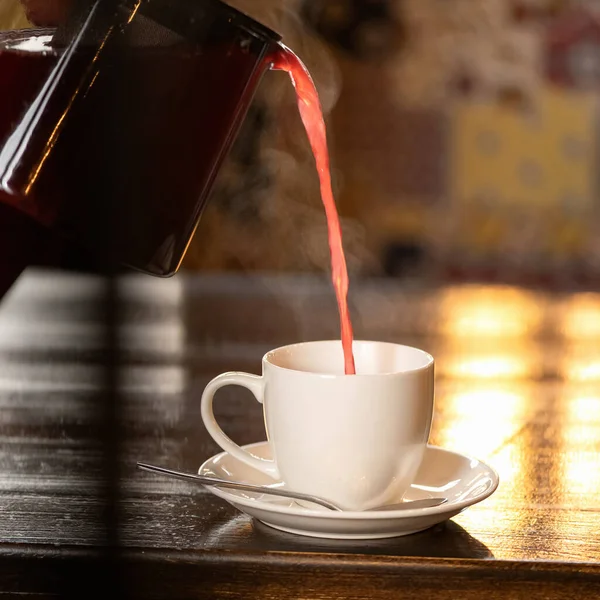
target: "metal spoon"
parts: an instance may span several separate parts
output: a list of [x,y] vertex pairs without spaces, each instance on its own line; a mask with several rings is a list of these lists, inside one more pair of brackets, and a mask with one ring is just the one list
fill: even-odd
[[[177,471],[154,465],[138,462],[137,466],[143,470],[164,475],[170,477],[187,480],[192,480],[204,485],[215,486],[276,496],[312,502],[334,511],[344,511],[339,506],[330,501],[314,496],[302,493],[279,489],[230,481],[212,477],[208,477],[195,474]],[[447,498],[438,497],[409,501],[368,509],[370,511],[403,510],[429,508],[441,505],[447,502]]]

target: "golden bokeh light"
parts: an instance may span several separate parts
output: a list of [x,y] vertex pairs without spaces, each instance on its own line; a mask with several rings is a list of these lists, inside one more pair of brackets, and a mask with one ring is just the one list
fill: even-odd
[[593,340],[587,340],[568,343],[563,344],[561,351],[557,355],[557,375],[565,381],[573,384],[600,382],[600,348]]
[[438,376],[463,380],[496,380],[501,381],[531,379],[539,377],[543,371],[544,365],[542,347],[535,341],[525,338],[483,338],[476,340],[461,338],[450,338],[441,342],[436,356]]
[[582,497],[597,498],[600,493],[600,445],[598,434],[600,430],[600,391],[597,396],[588,394],[578,395],[578,390],[573,390],[570,394],[566,394],[561,400],[564,405],[561,416],[562,470],[564,481],[561,487],[567,503],[570,495],[575,495]]
[[558,310],[559,314],[559,327],[560,331],[564,337],[570,340],[585,339],[596,339],[600,338],[600,294],[584,293],[574,295],[560,305]]
[[504,354],[491,354],[487,356],[474,356],[470,355],[462,356],[458,354],[449,357],[444,371],[445,375],[453,378],[464,379],[518,379],[530,376],[534,367],[533,362],[529,355],[519,356],[512,356]]
[[528,388],[514,383],[490,384],[485,383],[474,386],[462,386],[460,391],[443,394],[435,401],[440,416],[436,421],[433,434],[435,443],[441,446],[467,453],[481,459],[489,457],[510,437],[522,426],[526,418],[528,402]]
[[441,330],[444,335],[454,337],[510,337],[531,334],[539,328],[543,314],[543,307],[540,300],[534,293],[507,286],[459,286],[449,288],[443,292],[441,303]]

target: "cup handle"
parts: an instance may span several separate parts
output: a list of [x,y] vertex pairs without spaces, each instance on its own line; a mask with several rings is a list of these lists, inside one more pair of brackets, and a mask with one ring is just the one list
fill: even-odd
[[204,390],[201,401],[201,417],[208,432],[216,443],[229,454],[247,465],[264,473],[275,479],[280,478],[275,461],[261,458],[251,454],[230,439],[223,431],[215,419],[213,408],[213,401],[215,393],[221,388],[228,385],[234,385],[247,388],[253,393],[259,403],[263,404],[264,384],[263,377],[241,372],[228,372],[220,375],[210,381]]

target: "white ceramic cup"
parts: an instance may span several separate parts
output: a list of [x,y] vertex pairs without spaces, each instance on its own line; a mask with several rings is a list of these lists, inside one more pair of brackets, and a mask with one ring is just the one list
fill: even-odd
[[[434,397],[434,360],[430,354],[416,348],[384,342],[355,341],[353,347],[357,370],[357,375],[345,375],[341,341],[320,341],[296,344],[272,350],[263,356],[263,376],[235,372],[225,373],[212,380],[204,390],[201,403],[202,419],[209,433],[221,448],[237,459],[283,482],[287,489],[315,495],[328,499],[349,510],[362,510],[399,501],[414,479],[428,441],[433,413]],[[216,422],[213,411],[213,399],[217,389],[227,385],[247,387],[263,405],[267,437],[271,445],[274,461],[259,458],[242,449],[225,434]]]

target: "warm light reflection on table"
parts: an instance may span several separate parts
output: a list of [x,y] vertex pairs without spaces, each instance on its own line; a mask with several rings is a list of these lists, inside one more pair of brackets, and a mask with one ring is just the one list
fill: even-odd
[[[125,544],[201,552],[208,542],[217,552],[248,550],[260,561],[266,552],[373,552],[388,557],[408,554],[438,560],[452,559],[448,569],[455,573],[458,559],[473,561],[509,561],[543,580],[553,564],[578,570],[581,563],[600,565],[600,294],[535,293],[507,287],[477,286],[407,290],[403,284],[356,281],[350,294],[362,312],[361,335],[412,344],[432,352],[436,360],[436,409],[430,442],[484,461],[500,474],[500,487],[491,497],[432,530],[404,539],[332,544],[263,530],[209,494],[183,486],[125,474]],[[319,339],[330,321],[338,327],[329,283],[273,277],[249,289],[247,278],[233,276],[124,285],[126,325],[122,330],[124,364],[120,374],[126,462],[133,473],[133,461],[140,458],[189,471],[218,450],[200,424],[199,395],[208,380],[226,370],[258,370],[263,350],[300,339]],[[24,539],[51,544],[57,540],[55,518],[37,498],[55,484],[57,493],[49,498],[69,516],[81,509],[80,485],[98,476],[97,449],[89,446],[89,413],[94,401],[94,320],[84,309],[98,293],[98,282],[52,276],[28,279],[5,300],[0,320],[1,387],[5,506],[20,519],[7,520],[2,534],[18,547]],[[265,431],[259,405],[234,388],[220,405],[229,436],[242,445],[264,439]],[[80,520],[64,521],[62,544],[88,543]],[[80,347],[87,351],[92,360],[80,363]],[[535,561],[545,561],[540,572]]]
[[583,293],[581,294],[576,294],[559,303],[557,310],[560,321],[558,324],[559,330],[564,337],[570,340],[575,340],[598,339],[600,336],[600,294]]
[[591,499],[594,506],[600,493],[600,388],[595,395],[580,395],[581,391],[574,390],[560,398],[561,404],[561,414],[560,441],[562,445],[561,460],[561,473],[564,480],[564,485],[561,491],[564,497],[565,503],[574,502],[587,505]]
[[[477,538],[494,550],[496,537],[490,533],[490,517],[503,534],[504,544],[501,550],[509,554],[519,548],[528,532],[544,539],[534,551],[538,557],[549,557],[557,553],[572,556],[578,555],[573,533],[573,510],[597,510],[600,496],[600,294],[545,295],[543,302],[536,294],[513,288],[493,286],[465,286],[446,290],[442,296],[436,357],[438,380],[436,391],[436,414],[431,439],[432,443],[463,452],[487,462],[497,470],[501,481],[500,488],[489,500],[455,518],[467,530],[480,532]],[[586,529],[591,521],[600,524],[594,514],[580,519],[576,526]],[[498,521],[502,506],[513,507],[506,519]],[[532,510],[543,511],[543,518],[532,517]]]
[[562,350],[559,355],[557,365],[558,375],[561,379],[575,383],[588,382],[600,382],[600,348],[595,341],[589,340],[579,340],[571,342],[565,342],[562,346]]
[[478,337],[507,337],[528,335],[535,331],[541,325],[542,313],[540,301],[535,294],[518,289],[505,286],[465,286],[449,288],[442,293],[440,314],[442,320],[440,329],[442,334],[451,338]]
[[509,437],[519,429],[527,415],[527,389],[518,385],[499,383],[458,385],[456,390],[445,394],[441,385],[436,398],[436,409],[438,418],[434,430],[435,443],[448,448],[464,451],[468,450],[480,457],[489,456]]
[[437,355],[437,375],[453,379],[480,380],[517,380],[537,378],[540,374],[544,364],[542,354],[538,344],[529,340],[518,338],[509,339],[499,338],[485,338],[477,340],[462,339],[455,337],[441,343]]
[[[522,497],[527,491],[528,481],[527,464],[527,439],[517,435],[531,416],[534,404],[531,386],[517,382],[481,381],[471,380],[453,384],[451,390],[446,391],[446,386],[440,385],[436,402],[437,411],[432,436],[432,443],[462,452],[488,463],[498,472],[501,483],[499,490],[483,504],[464,513],[456,520],[465,528],[484,532],[489,526],[490,515],[488,507],[505,503],[506,498]],[[518,515],[514,515],[511,520],[502,526],[505,531],[512,528],[520,529],[524,525]],[[493,535],[488,540],[479,535],[479,539],[487,545],[493,544]]]

